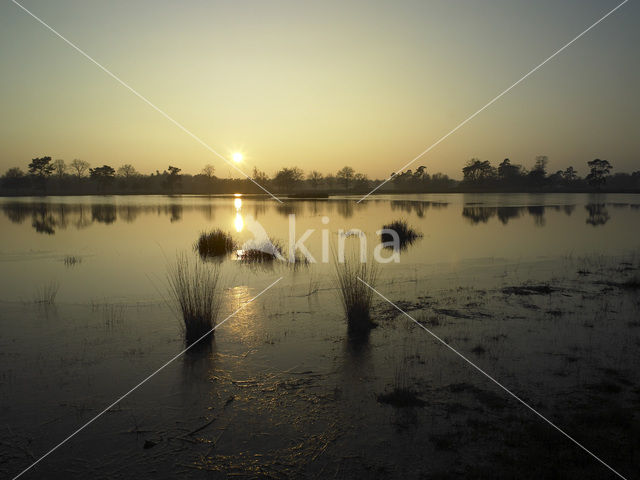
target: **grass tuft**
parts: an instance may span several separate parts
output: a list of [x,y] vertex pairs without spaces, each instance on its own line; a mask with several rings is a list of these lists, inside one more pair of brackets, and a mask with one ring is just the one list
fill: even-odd
[[296,251],[294,257],[293,262],[290,261],[288,251],[280,240],[267,239],[257,243],[253,243],[251,247],[237,252],[237,258],[241,263],[250,264],[272,264],[277,259],[291,265],[295,268],[301,265],[309,265],[308,259]]
[[66,255],[63,260],[66,267],[72,267],[82,263],[82,257],[71,255]]
[[252,247],[238,252],[238,259],[244,263],[270,263],[279,257],[286,258],[284,254],[284,247],[280,241],[268,239],[270,240],[265,240],[261,243],[253,246]]
[[[383,225],[381,229],[388,230],[392,230],[397,233],[399,238],[400,248],[403,249],[412,244],[423,235],[411,227],[406,220],[396,220],[388,224]],[[381,233],[381,242],[392,242],[394,239],[392,235],[388,233]]]
[[338,282],[340,298],[348,321],[348,326],[351,331],[366,331],[376,326],[370,316],[374,292],[365,284],[361,280],[374,287],[378,276],[378,269],[376,265],[364,262],[360,262],[357,257],[353,256],[348,258],[343,262],[334,261],[336,281]]
[[218,229],[208,232],[203,232],[193,247],[200,255],[203,259],[222,256],[232,252],[236,247],[235,242],[230,234]]
[[217,265],[204,264],[183,254],[178,254],[175,262],[168,266],[167,275],[170,295],[176,309],[182,315],[185,339],[188,346],[209,332],[215,327],[220,308],[220,298],[218,290],[218,285],[220,281],[220,271]]
[[38,288],[35,293],[34,299],[34,303],[45,305],[53,305],[55,301],[60,285],[58,281],[52,281]]

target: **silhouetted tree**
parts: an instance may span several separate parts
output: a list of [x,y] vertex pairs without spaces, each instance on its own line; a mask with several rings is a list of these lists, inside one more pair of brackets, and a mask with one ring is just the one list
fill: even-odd
[[321,173],[315,170],[314,170],[308,175],[308,179],[310,184],[314,189],[318,187],[322,182],[324,177]]
[[53,173],[54,167],[51,163],[51,157],[47,156],[46,157],[34,158],[28,166],[28,170],[31,175],[38,177],[42,179],[49,177]]
[[606,183],[606,177],[610,172],[612,166],[607,160],[595,159],[586,163],[590,168],[590,172],[587,176],[586,179],[589,184],[590,185],[599,189],[602,185]]
[[498,166],[497,172],[499,179],[505,182],[512,182],[516,179],[521,176],[522,166],[518,165],[511,164],[510,158],[505,158]]
[[253,168],[252,177],[255,182],[263,186],[268,183],[269,179],[268,175],[265,172],[258,169],[254,166]]
[[576,181],[578,178],[578,176],[575,169],[571,166],[570,166],[566,168],[562,174],[563,178],[565,182],[570,183]]
[[466,166],[462,169],[464,182],[474,184],[484,184],[496,177],[496,169],[492,167],[489,161],[482,161],[476,158],[473,158],[467,162]]
[[202,170],[202,174],[210,180],[214,179],[215,167],[209,164],[208,164],[204,166]]
[[90,165],[89,163],[83,160],[78,159],[74,159],[70,164],[71,169],[73,170],[78,178],[82,178],[86,173],[89,169]]
[[543,155],[535,157],[535,163],[533,169],[528,173],[529,182],[532,186],[536,187],[540,187],[544,185],[546,178],[547,171],[546,170],[548,163],[548,157]]
[[278,171],[274,177],[274,182],[277,187],[282,190],[292,190],[302,181],[304,177],[304,173],[300,168],[296,167],[287,168],[285,167]]
[[62,159],[57,159],[53,161],[53,169],[55,173],[55,174],[58,178],[62,178],[65,174],[67,170],[67,166],[64,160]]
[[366,175],[361,173],[356,173],[354,176],[353,180],[353,184],[355,188],[360,189],[368,187],[369,181]]
[[2,182],[3,185],[9,188],[16,188],[25,187],[28,183],[28,179],[23,171],[18,167],[13,167],[8,169],[3,177]]
[[337,172],[336,177],[339,182],[343,184],[344,188],[348,190],[350,187],[354,177],[355,172],[353,168],[348,166],[346,166]]
[[181,181],[181,174],[180,176],[181,169],[173,166],[169,166],[168,169],[167,186],[171,193],[178,186]]
[[132,177],[135,177],[139,175],[135,168],[130,164],[125,164],[120,167],[119,167],[117,171],[117,175],[126,179],[128,179]]
[[419,166],[414,174],[414,180],[417,182],[424,182],[424,181],[429,179],[429,175],[426,170],[426,166],[422,165],[420,166]]
[[91,179],[97,182],[99,190],[103,190],[110,184],[111,184],[115,177],[115,171],[112,167],[107,165],[103,165],[102,167],[93,168],[89,170]]

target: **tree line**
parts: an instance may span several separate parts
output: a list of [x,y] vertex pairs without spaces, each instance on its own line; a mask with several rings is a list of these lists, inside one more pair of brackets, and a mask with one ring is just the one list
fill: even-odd
[[[75,159],[67,164],[64,160],[43,156],[31,160],[25,173],[20,167],[9,168],[0,179],[0,193],[4,195],[59,194],[169,194],[264,193],[260,185],[275,193],[313,192],[318,193],[366,193],[382,181],[369,179],[366,174],[357,172],[350,166],[343,167],[334,174],[324,174],[316,170],[306,173],[298,167],[285,167],[270,176],[254,167],[251,176],[255,183],[247,178],[220,178],[215,175],[215,168],[208,164],[196,175],[186,174],[178,167],[170,165],[164,170],[145,175],[138,172],[132,164],[125,164],[116,169],[110,165],[92,166],[84,160]],[[595,159],[587,162],[589,173],[583,178],[577,175],[576,169],[571,166],[553,173],[548,172],[549,159],[545,156],[537,156],[531,169],[513,163],[507,158],[494,167],[491,162],[473,158],[462,168],[462,181],[455,180],[442,173],[429,174],[425,165],[395,174],[379,191],[389,192],[544,191],[616,191],[627,192],[640,191],[640,172],[611,174],[613,167],[608,160]]]
[[586,162],[589,172],[584,178],[579,177],[576,170],[573,166],[549,174],[548,170],[549,160],[547,156],[537,156],[530,171],[521,165],[512,163],[507,157],[496,168],[488,161],[482,161],[476,158],[470,160],[462,169],[464,184],[491,189],[505,188],[519,190],[549,189],[554,190],[601,190],[608,186],[616,190],[632,190],[640,188],[640,171],[636,171],[630,174],[624,173],[611,174],[613,167],[608,160],[596,159]]

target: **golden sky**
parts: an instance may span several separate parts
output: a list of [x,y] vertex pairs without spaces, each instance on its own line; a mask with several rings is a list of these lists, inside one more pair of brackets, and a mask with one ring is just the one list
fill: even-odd
[[[329,1],[321,2],[275,1],[106,2],[22,0],[25,6],[223,155],[241,151],[244,155],[243,169],[249,173],[254,165],[270,174],[287,165],[331,173],[348,164],[374,178],[387,177],[620,2],[612,1],[388,1]],[[130,163],[144,173],[174,165],[197,174],[205,164],[214,164],[218,176],[228,176],[231,168],[11,3],[0,5],[0,98],[2,103],[0,141],[0,169],[26,165],[34,156],[87,160],[93,165]],[[430,152],[416,164],[460,178],[460,169],[471,156],[498,162],[506,157],[530,167],[536,155],[547,154],[553,171],[573,164],[584,175],[586,161],[597,157],[609,159],[617,171],[640,170],[640,117],[639,4],[631,1],[524,82]]]

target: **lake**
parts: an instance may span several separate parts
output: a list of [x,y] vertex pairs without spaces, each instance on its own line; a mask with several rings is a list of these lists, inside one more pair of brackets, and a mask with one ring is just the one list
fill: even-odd
[[[322,478],[403,476],[484,477],[498,464],[505,477],[541,478],[550,475],[602,478],[610,472],[378,297],[374,308],[378,326],[364,342],[349,341],[331,264],[343,241],[349,253],[361,249],[372,263],[383,225],[403,218],[423,236],[399,253],[399,260],[379,265],[378,290],[477,363],[629,476],[640,467],[639,421],[640,301],[636,285],[640,263],[640,196],[621,194],[425,194],[376,196],[358,204],[353,197],[278,202],[261,197],[141,196],[1,198],[0,373],[0,473],[12,477],[184,348],[179,320],[168,304],[166,272],[179,251],[197,258],[194,245],[202,232],[218,228],[231,233],[240,249],[262,235],[286,245],[294,222],[296,240],[312,229],[304,243],[314,260],[293,265],[283,261],[253,266],[239,260],[235,252],[211,262],[223,271],[222,319],[280,277],[279,283],[220,326],[208,348],[181,357],[25,475],[29,477],[104,478],[222,478],[230,474],[260,477],[310,476]],[[405,409],[386,403],[381,395],[402,384],[418,392],[420,403]],[[53,305],[37,303],[40,294],[53,286],[58,290]],[[338,230],[363,232],[341,241]],[[378,253],[388,260],[392,251],[378,248]]]

